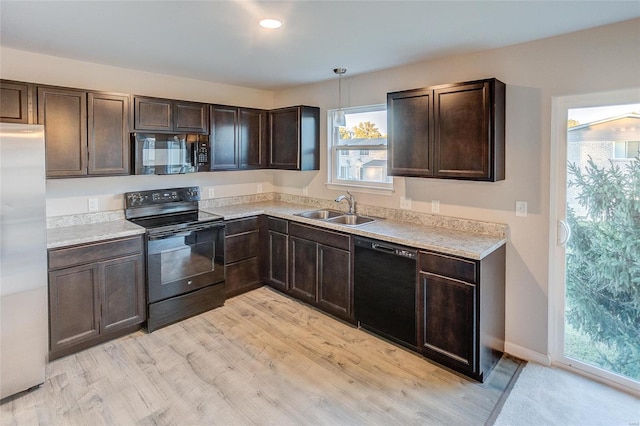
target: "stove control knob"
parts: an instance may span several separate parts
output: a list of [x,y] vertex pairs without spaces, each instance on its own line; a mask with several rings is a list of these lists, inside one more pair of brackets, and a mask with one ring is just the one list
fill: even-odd
[[132,193],[127,195],[127,201],[129,206],[132,207],[141,204],[142,200],[141,194],[137,193]]
[[194,188],[196,187],[192,188],[188,188],[186,191],[187,198],[190,200],[197,200],[198,196],[198,188]]

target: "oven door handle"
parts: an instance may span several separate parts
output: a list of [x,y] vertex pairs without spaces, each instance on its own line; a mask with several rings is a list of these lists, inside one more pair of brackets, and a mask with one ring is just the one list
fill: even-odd
[[174,231],[170,230],[162,232],[152,233],[148,234],[148,239],[149,241],[162,239],[176,237],[181,237],[188,236],[194,232],[217,228],[224,227],[224,222],[219,224],[205,224],[198,226],[194,226],[186,229],[182,229],[178,231]]

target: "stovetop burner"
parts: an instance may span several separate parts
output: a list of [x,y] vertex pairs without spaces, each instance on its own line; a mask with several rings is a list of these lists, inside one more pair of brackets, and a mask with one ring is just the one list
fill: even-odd
[[147,229],[163,228],[168,227],[178,227],[187,225],[212,221],[217,221],[223,219],[221,216],[201,211],[188,211],[190,212],[150,216],[140,218],[128,219],[132,222]]
[[125,215],[126,219],[146,229],[155,231],[172,229],[177,230],[190,227],[209,222],[224,220],[221,216],[198,210],[198,202],[200,198],[200,192],[199,187],[189,187],[133,192],[125,193],[125,200],[126,204]]

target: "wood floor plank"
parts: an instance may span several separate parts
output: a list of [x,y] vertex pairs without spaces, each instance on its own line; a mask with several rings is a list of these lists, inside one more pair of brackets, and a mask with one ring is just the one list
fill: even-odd
[[485,384],[478,383],[430,363],[418,355],[371,335],[267,288],[262,288],[228,300],[222,307],[148,334],[142,331],[48,363],[46,383],[38,389],[5,400],[0,406],[0,425],[64,424],[69,425],[148,425],[216,424],[225,425],[297,425],[484,424],[519,364],[517,360],[504,357]]

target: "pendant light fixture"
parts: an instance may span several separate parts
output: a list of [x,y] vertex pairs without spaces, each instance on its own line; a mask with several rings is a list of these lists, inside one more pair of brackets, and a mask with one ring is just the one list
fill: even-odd
[[334,126],[337,127],[346,126],[346,121],[345,114],[341,107],[341,76],[348,71],[344,68],[334,68],[334,73],[338,75],[339,81],[339,101],[338,105],[339,105],[338,111],[335,112],[334,119]]

